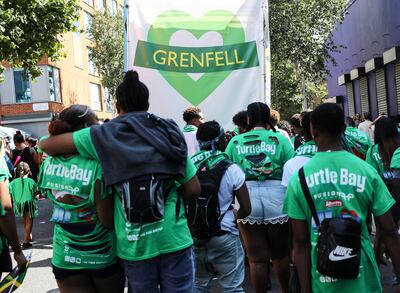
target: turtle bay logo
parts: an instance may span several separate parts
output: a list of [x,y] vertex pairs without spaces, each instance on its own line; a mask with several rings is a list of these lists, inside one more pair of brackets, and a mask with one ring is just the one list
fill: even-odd
[[353,249],[337,245],[335,249],[329,253],[329,260],[336,262],[345,260],[353,258],[357,256],[356,254],[354,255],[352,255],[352,253]]
[[[165,80],[180,94],[193,105],[198,105],[220,86],[227,77],[235,70],[250,68],[259,66],[257,46],[255,41],[245,42],[245,31],[241,22],[233,13],[225,10],[216,10],[208,12],[198,19],[183,11],[174,10],[164,12],[157,17],[149,28],[146,40],[138,40],[134,62],[135,66],[158,70]],[[201,44],[200,40],[210,33],[220,35],[223,45],[217,42],[218,46],[209,42],[210,46],[175,46],[171,42],[172,37],[176,38],[178,32],[185,32],[186,37],[179,38],[179,44],[186,43],[188,34],[193,37]],[[197,80],[192,74],[202,75]]]

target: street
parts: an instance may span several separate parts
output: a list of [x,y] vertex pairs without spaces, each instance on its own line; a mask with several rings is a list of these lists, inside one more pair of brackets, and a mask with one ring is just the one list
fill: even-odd
[[[52,239],[53,225],[48,221],[51,213],[51,205],[50,201],[46,199],[38,202],[39,206],[39,217],[34,220],[33,237],[34,239],[32,261],[24,282],[18,290],[17,292],[32,293],[54,293],[59,292],[56,281],[52,272],[51,266],[52,248]],[[391,292],[391,267],[388,266],[381,269],[383,281],[384,292]],[[246,277],[244,285],[244,289],[246,293],[252,293],[251,285],[247,268],[246,273]],[[273,275],[271,275],[272,283],[272,290],[268,292],[279,292],[277,282]],[[21,219],[17,219],[18,232],[22,240],[22,223]],[[214,284],[212,292],[214,293],[223,292],[219,289],[217,284]]]

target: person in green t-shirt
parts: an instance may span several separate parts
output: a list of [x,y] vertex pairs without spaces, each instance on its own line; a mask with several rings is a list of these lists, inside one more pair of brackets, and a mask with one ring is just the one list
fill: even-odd
[[243,237],[249,259],[250,269],[253,285],[257,292],[266,292],[268,287],[265,276],[268,270],[270,256],[282,290],[285,293],[288,289],[289,254],[288,241],[289,236],[287,218],[282,209],[286,188],[281,185],[282,174],[284,164],[294,156],[294,151],[289,140],[275,130],[271,124],[269,107],[263,103],[251,103],[247,108],[250,131],[234,137],[229,143],[225,151],[229,158],[239,165],[245,173],[247,186],[249,191],[252,209],[251,213],[248,217],[239,220],[239,228]]
[[248,131],[247,116],[247,111],[241,111],[239,112],[233,116],[232,120],[233,124],[237,127],[234,130],[235,135],[243,134],[244,133]]
[[[149,92],[145,84],[140,81],[137,73],[129,70],[125,75],[124,80],[118,87],[116,93],[116,106],[119,116],[105,124],[88,128],[76,132],[54,136],[40,143],[40,147],[51,156],[57,155],[78,153],[84,157],[100,161],[101,165],[113,166],[107,170],[103,167],[105,182],[111,178],[118,183],[131,178],[126,178],[127,172],[139,172],[143,175],[144,170],[150,170],[159,163],[157,170],[163,168],[167,171],[176,165],[185,174],[181,177],[176,175],[176,180],[170,183],[171,188],[164,203],[164,218],[159,221],[144,224],[128,222],[120,192],[114,195],[114,222],[117,239],[117,254],[123,261],[126,276],[128,280],[128,290],[134,292],[173,292],[192,293],[194,289],[194,264],[192,247],[193,241],[186,221],[183,202],[180,197],[188,198],[198,196],[200,192],[200,186],[196,176],[196,169],[188,156],[183,137],[175,122],[157,117],[155,127],[139,125],[145,118],[146,123],[154,123],[154,115],[147,112],[149,107]],[[136,131],[142,133],[147,131],[146,138],[153,133],[157,136],[157,145],[153,141],[137,136]],[[174,154],[180,154],[173,160],[166,160],[165,156],[173,151],[171,146],[176,146]],[[169,125],[168,131],[164,132],[156,126]],[[163,160],[164,164],[157,162],[149,163],[155,157]],[[114,131],[114,127],[123,128],[125,131]],[[136,140],[133,146],[130,140],[133,136]],[[178,185],[181,192],[179,198],[177,193]],[[95,136],[98,132],[102,133],[101,137]],[[111,141],[118,142],[111,146]],[[165,134],[174,136],[166,138]],[[104,139],[106,134],[110,139]],[[162,143],[163,149],[158,149]]]
[[[24,267],[26,263],[26,259],[22,251],[17,232],[15,217],[14,215],[11,197],[9,191],[8,181],[11,176],[4,157],[5,153],[4,147],[5,143],[3,139],[0,139],[0,254],[9,254],[9,244],[14,252],[14,258],[20,268]],[[10,266],[7,268],[2,266],[2,271],[0,271],[0,278],[2,272],[10,272],[12,269],[10,261]],[[7,262],[7,255],[2,255],[1,258]]]
[[30,173],[30,169],[28,164],[24,162],[20,162],[17,167],[17,172],[19,177],[15,179],[11,182],[9,187],[13,202],[14,211],[15,215],[19,216],[23,216],[24,236],[23,244],[23,248],[27,248],[31,246],[32,236],[33,219],[38,215],[38,208],[36,198],[37,190],[37,186],[36,182],[32,179],[27,177]]
[[[293,260],[298,272],[302,292],[382,292],[380,275],[366,226],[366,218],[369,211],[374,214],[376,223],[398,275],[400,274],[400,253],[398,249],[400,243],[395,225],[390,214],[390,209],[394,202],[383,181],[374,169],[362,160],[343,150],[341,138],[345,128],[343,111],[338,105],[327,103],[321,105],[314,110],[311,117],[312,134],[318,147],[318,152],[304,167],[305,178],[320,221],[326,218],[341,217],[350,217],[359,222],[362,228],[361,237],[361,263],[358,277],[354,279],[337,279],[320,274],[316,268],[317,254],[318,229],[313,221],[310,209],[302,190],[297,172],[291,179],[286,194],[284,209],[287,213],[291,221],[293,237]],[[349,255],[338,253],[334,255],[335,259]],[[400,292],[398,287],[396,292]]]
[[366,155],[368,150],[371,146],[371,141],[368,135],[364,132],[358,129],[355,125],[356,125],[353,119],[347,116],[345,120],[347,126],[345,130],[344,134],[342,138],[342,142],[345,149],[360,158],[364,160],[366,159]]
[[[52,216],[50,221],[54,222],[53,249],[52,265],[54,274],[61,292],[123,292],[124,284],[124,275],[116,253],[116,237],[113,228],[113,189],[105,188],[102,168],[97,161],[76,155],[50,157],[45,160],[40,169],[38,186],[45,196],[51,200],[53,204]],[[57,120],[51,122],[49,126],[49,132],[51,136],[59,135],[66,132],[89,128],[88,126],[98,123],[97,115],[88,107],[83,105],[73,105],[63,110]]]

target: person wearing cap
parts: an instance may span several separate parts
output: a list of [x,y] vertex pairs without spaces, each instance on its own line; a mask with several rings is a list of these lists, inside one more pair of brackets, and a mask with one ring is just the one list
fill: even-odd
[[[244,252],[242,247],[236,222],[237,218],[244,218],[250,214],[251,208],[249,196],[245,181],[245,174],[237,164],[231,163],[226,169],[219,183],[218,200],[220,211],[220,230],[207,241],[197,241],[195,238],[196,277],[195,286],[197,292],[209,292],[211,288],[212,282],[215,276],[223,292],[244,292],[242,286],[245,274],[244,257]],[[205,164],[211,169],[224,161],[230,161],[223,152],[226,147],[226,136],[223,128],[215,121],[209,121],[199,126],[196,136],[201,150],[191,158],[196,167],[199,168]],[[238,211],[234,210],[233,203],[235,196],[240,206]]]
[[281,183],[283,168],[284,164],[294,156],[294,151],[288,139],[276,132],[270,120],[270,109],[266,104],[257,102],[247,106],[248,123],[250,131],[234,137],[227,146],[226,153],[232,160],[240,166],[245,173],[246,183],[250,196],[252,210],[250,215],[243,219],[238,220],[240,233],[241,232],[249,259],[251,279],[256,293],[266,292],[268,285],[266,276],[268,270],[269,258],[271,258],[282,292],[288,292],[289,274],[289,232],[288,217],[282,212],[286,188]]

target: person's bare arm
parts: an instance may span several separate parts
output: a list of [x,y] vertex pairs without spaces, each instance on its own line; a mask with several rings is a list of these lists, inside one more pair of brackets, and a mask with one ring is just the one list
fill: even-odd
[[311,292],[311,261],[310,257],[311,253],[311,249],[309,229],[308,230],[307,222],[303,220],[290,219],[292,227],[293,245],[293,262],[297,269],[298,274],[302,293],[307,293]]
[[100,181],[96,181],[95,186],[95,201],[96,209],[99,219],[103,226],[111,230],[114,226],[114,198],[113,196],[109,196],[105,198],[101,198],[102,190],[102,186]]
[[38,156],[37,153],[34,148],[31,147],[30,150],[30,154],[34,163],[38,168],[39,166]]
[[71,133],[67,133],[55,136],[51,136],[48,138],[39,142],[39,146],[43,151],[44,152],[52,156],[67,154],[74,154],[78,152],[75,146],[73,139],[73,134]]
[[397,228],[394,222],[390,212],[387,212],[381,216],[375,217],[376,225],[382,240],[386,247],[388,253],[392,261],[396,275],[400,278],[400,253],[399,249],[400,245],[400,240],[398,235]]
[[190,180],[185,183],[182,184],[180,188],[181,189],[181,193],[184,199],[189,199],[194,198],[199,196],[201,192],[201,187],[198,179],[196,175],[190,179]]
[[14,257],[20,269],[26,262],[25,256],[23,254],[21,249],[16,227],[16,223],[12,205],[11,199],[6,181],[0,181],[0,200],[2,205],[6,212],[6,216],[0,216],[0,230],[5,236],[8,240],[14,252]]
[[248,191],[246,184],[245,182],[238,190],[234,191],[234,194],[237,199],[240,206],[240,207],[237,213],[237,218],[240,219],[246,218],[251,212],[251,204]]

